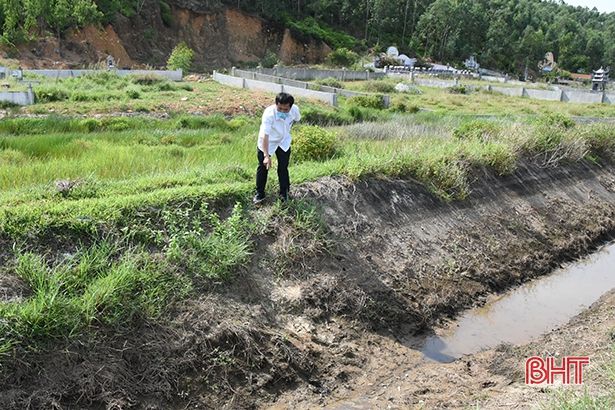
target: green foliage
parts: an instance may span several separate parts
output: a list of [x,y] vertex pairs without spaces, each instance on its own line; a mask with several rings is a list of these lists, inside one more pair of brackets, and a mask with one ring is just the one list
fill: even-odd
[[354,122],[353,117],[346,112],[339,109],[331,110],[325,109],[318,107],[310,107],[302,110],[302,122],[313,125],[321,126],[342,125],[350,124]]
[[322,161],[333,158],[337,151],[337,138],[336,133],[317,126],[302,126],[293,132],[293,142],[292,146],[294,158],[299,162],[304,161]]
[[175,278],[164,271],[164,266],[155,263],[144,253],[134,248],[121,254],[116,246],[105,241],[83,250],[72,258],[51,266],[41,257],[32,253],[24,253],[17,256],[15,272],[32,290],[32,296],[18,302],[0,303],[0,328],[4,341],[17,348],[23,348],[53,338],[75,337],[92,324],[117,326],[136,317],[157,317],[164,310],[164,306],[172,300],[175,292],[187,284],[180,279]]
[[270,50],[267,50],[264,57],[260,60],[260,65],[265,68],[272,68],[279,63],[279,59],[276,53]]
[[342,48],[352,49],[356,44],[356,39],[353,37],[345,33],[335,31],[329,27],[317,21],[312,17],[308,17],[299,21],[289,21],[286,23],[288,27],[305,36],[310,36],[321,40],[325,42],[335,49]]
[[415,105],[406,103],[405,101],[399,100],[395,100],[392,104],[389,110],[393,112],[404,113],[408,113],[412,114],[416,113],[420,111],[419,107]]
[[380,95],[361,95],[359,96],[355,96],[348,99],[348,104],[360,107],[378,109],[385,109],[384,102],[384,98]]
[[359,59],[358,54],[346,48],[342,47],[334,50],[327,56],[326,60],[327,64],[333,67],[350,67],[354,65]]
[[589,125],[583,133],[589,148],[594,155],[610,157],[611,158],[615,156],[615,128],[610,124],[603,123],[601,124],[595,124]]
[[344,85],[341,81],[337,79],[332,77],[327,77],[329,78],[319,79],[313,82],[320,85],[326,86],[343,89]]
[[167,27],[171,27],[173,23],[173,19],[172,12],[171,8],[167,2],[163,0],[160,0],[159,3],[161,18],[163,22]]
[[249,238],[245,223],[243,219],[241,206],[237,204],[233,209],[232,214],[223,222],[216,214],[211,212],[205,207],[195,212],[191,216],[189,211],[168,211],[163,214],[170,239],[166,251],[169,260],[182,268],[186,274],[202,278],[221,279],[227,278],[232,274],[234,269],[246,261],[249,254]]
[[453,132],[453,136],[458,139],[465,140],[475,140],[488,141],[497,137],[501,131],[499,126],[495,123],[491,121],[481,120],[474,120],[469,122],[465,122],[459,125]]
[[384,93],[382,94],[391,93],[395,93],[395,85],[390,82],[382,80],[369,80],[364,83],[362,87],[365,91],[369,92]]
[[182,69],[185,74],[191,69],[193,61],[194,55],[194,51],[188,47],[185,42],[181,42],[174,48],[167,62],[167,69],[173,70]]
[[568,129],[575,127],[575,122],[568,116],[564,114],[556,112],[550,112],[541,116],[536,119],[536,123],[540,126],[546,128],[555,127],[559,128]]
[[464,85],[457,85],[447,88],[448,92],[452,94],[469,94],[470,90]]

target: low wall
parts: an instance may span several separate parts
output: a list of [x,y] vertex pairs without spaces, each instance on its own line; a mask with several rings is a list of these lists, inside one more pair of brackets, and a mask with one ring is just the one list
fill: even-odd
[[35,69],[31,70],[23,70],[24,75],[31,74],[54,78],[72,78],[90,74],[105,73],[109,72],[114,73],[120,76],[135,75],[152,75],[161,77],[173,81],[181,81],[183,77],[183,73],[181,69],[172,71],[170,70],[56,70]]
[[441,88],[447,88],[452,87],[458,84],[454,81],[433,80],[429,79],[422,79],[414,77],[414,83],[421,86]]
[[15,91],[8,91],[0,92],[0,101],[14,104],[19,105],[32,105],[35,101],[35,97],[34,93],[30,90],[26,91],[21,91],[23,92]]
[[604,94],[604,97],[603,102],[606,103],[611,104],[615,104],[615,94]]
[[256,69],[257,72],[270,75],[283,77],[298,80],[312,80],[328,78],[335,78],[342,81],[365,80],[376,79],[385,77],[385,73],[376,73],[368,71],[336,70],[321,70],[302,68],[277,67],[270,69],[262,68]]
[[304,87],[297,87],[289,85],[257,80],[242,78],[221,74],[215,71],[214,70],[213,77],[214,80],[222,84],[233,87],[250,89],[274,93],[286,92],[291,94],[297,96],[319,100],[334,106],[337,106],[337,95],[334,93],[329,93],[307,89]]
[[[285,90],[289,91],[288,87],[292,87],[296,89],[307,90],[313,93],[316,92],[339,95],[346,97],[364,96],[375,95],[373,94],[349,90],[300,81],[244,70],[233,68],[231,78],[240,78],[246,81],[261,81],[270,83],[276,85],[278,84],[283,85]],[[389,107],[390,103],[390,97],[386,95],[382,95],[384,107]],[[265,91],[270,91],[278,88],[274,87],[270,89],[263,89],[263,85],[256,85],[257,89]],[[301,95],[309,98],[310,94],[298,94],[296,95]],[[338,105],[336,100],[335,105]]]
[[558,90],[554,91],[549,90],[527,89],[526,87],[523,91],[523,96],[528,97],[532,99],[546,100],[553,101],[562,101],[562,91]]
[[487,88],[491,91],[499,93],[507,96],[522,97],[524,93],[524,89],[523,88],[511,87],[503,87],[491,86]]
[[603,92],[596,93],[579,91],[569,91],[567,90],[563,92],[562,101],[565,101],[575,103],[603,103]]

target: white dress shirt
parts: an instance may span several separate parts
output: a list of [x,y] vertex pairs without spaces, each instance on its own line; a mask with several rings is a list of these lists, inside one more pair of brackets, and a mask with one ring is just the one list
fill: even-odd
[[[269,106],[264,111],[262,117],[257,146],[263,152],[273,155],[279,146],[284,152],[289,150],[291,143],[291,138],[290,131],[293,123],[299,121],[301,117],[299,109],[297,105],[293,104],[286,119],[281,119],[277,117],[276,112],[277,112],[276,105]],[[269,136],[268,150],[263,149],[263,140],[265,135]]]

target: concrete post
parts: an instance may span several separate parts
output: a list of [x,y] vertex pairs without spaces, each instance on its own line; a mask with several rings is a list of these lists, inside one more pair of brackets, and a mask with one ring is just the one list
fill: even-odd
[[332,94],[332,104],[335,108],[336,107],[338,106],[337,95],[338,94]]
[[244,78],[242,78],[242,89],[243,89],[247,88],[246,81],[246,79]]
[[385,108],[388,108],[390,105],[390,96],[388,95],[384,95],[382,96],[383,100],[383,104]]
[[601,103],[606,103],[606,91],[605,89],[602,93]]
[[236,76],[235,70],[236,72],[236,67],[233,66],[231,69],[231,74],[232,76]]

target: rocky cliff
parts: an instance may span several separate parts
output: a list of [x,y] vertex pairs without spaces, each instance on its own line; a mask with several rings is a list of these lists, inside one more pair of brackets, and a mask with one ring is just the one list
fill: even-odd
[[140,12],[131,17],[118,16],[113,23],[104,27],[89,26],[79,30],[71,30],[60,39],[49,37],[19,47],[17,53],[9,56],[19,60],[23,67],[43,67],[74,68],[88,66],[105,61],[106,55],[113,55],[119,67],[164,66],[172,50],[179,42],[184,41],[195,51],[194,70],[205,71],[245,63],[259,63],[267,54],[274,53],[284,64],[319,63],[332,50],[321,40],[299,41],[290,30],[279,24],[267,21],[257,16],[247,14],[237,9],[209,5],[207,1],[183,0],[169,0],[170,12],[163,16],[159,0],[146,0]]

